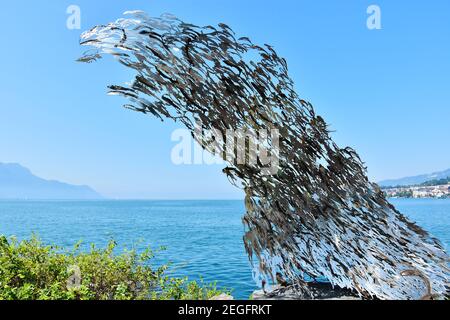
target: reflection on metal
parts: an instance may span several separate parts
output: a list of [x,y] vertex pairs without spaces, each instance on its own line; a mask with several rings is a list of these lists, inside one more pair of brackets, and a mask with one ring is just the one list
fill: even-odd
[[[279,166],[276,174],[268,175],[256,166],[232,163],[223,170],[232,183],[245,191],[247,211],[243,219],[246,229],[244,240],[246,249],[255,268],[255,278],[261,283],[276,282],[276,278],[281,278],[299,291],[308,294],[308,284],[304,279],[326,278],[334,285],[355,290],[362,296],[389,299],[433,298],[445,295],[449,279],[448,258],[440,243],[421,228],[408,220],[390,204],[376,184],[369,182],[364,165],[355,151],[349,148],[340,148],[332,140],[324,120],[316,114],[311,104],[298,96],[288,72],[287,63],[269,45],[257,46],[246,37],[240,38],[225,24],[201,27],[185,23],[170,15],[152,18],[139,11],[127,12],[132,17],[94,28],[82,35],[81,44],[98,50],[79,60],[86,62],[97,60],[101,55],[110,54],[136,73],[133,83],[128,86],[110,85],[110,93],[125,96],[132,102],[125,107],[162,119],[169,118],[181,123],[194,132],[196,123],[202,123],[205,130],[237,130],[254,134],[259,128],[279,130]],[[199,143],[207,149],[209,144],[200,138]]]

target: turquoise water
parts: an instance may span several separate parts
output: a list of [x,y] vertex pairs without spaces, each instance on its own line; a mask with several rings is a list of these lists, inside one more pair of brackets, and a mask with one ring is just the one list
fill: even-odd
[[[243,230],[241,218],[245,210],[242,201],[86,201],[82,202],[64,201],[0,201],[0,233],[8,236],[15,235],[20,239],[27,238],[34,232],[40,235],[44,242],[70,247],[78,241],[83,240],[85,244],[94,243],[103,246],[111,239],[129,248],[134,244],[138,249],[150,245],[154,248],[165,245],[168,249],[160,254],[155,263],[173,262],[173,274],[179,276],[188,276],[194,280],[202,276],[206,282],[217,280],[220,287],[233,289],[233,295],[238,298],[247,298],[255,288],[251,271],[242,242]],[[430,200],[396,199],[392,201],[400,210],[441,240],[448,247],[450,243],[450,200]]]

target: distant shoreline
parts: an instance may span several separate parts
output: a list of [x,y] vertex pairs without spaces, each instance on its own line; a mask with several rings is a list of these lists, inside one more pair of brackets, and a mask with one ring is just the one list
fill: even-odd
[[403,199],[420,200],[450,200],[450,197],[441,198],[431,197],[423,197],[419,198],[411,197],[387,197],[388,200],[395,199]]
[[446,183],[438,184],[425,184],[409,186],[404,186],[386,187],[382,188],[383,191],[387,198],[428,198],[441,199],[450,198],[450,183],[449,185],[446,179]]
[[[92,199],[32,199],[10,198],[0,198],[0,202],[8,202],[6,201],[15,202],[243,202],[245,199],[116,199],[112,198]],[[414,197],[388,196],[386,197],[389,199],[431,199],[450,200],[450,197],[436,198],[438,197],[422,197],[418,198]]]

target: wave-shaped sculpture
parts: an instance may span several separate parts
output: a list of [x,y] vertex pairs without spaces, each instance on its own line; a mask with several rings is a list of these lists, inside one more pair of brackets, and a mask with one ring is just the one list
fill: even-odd
[[[301,99],[296,93],[285,62],[270,45],[258,46],[245,37],[237,39],[233,31],[226,25],[200,27],[185,23],[170,15],[152,18],[139,11],[125,13],[132,16],[106,25],[98,26],[83,34],[80,44],[94,48],[79,60],[89,62],[99,59],[104,53],[114,55],[122,64],[136,71],[134,82],[128,86],[110,85],[110,92],[127,97],[133,103],[125,107],[163,119],[169,118],[182,123],[194,133],[196,122],[201,122],[204,129],[257,131],[262,128],[278,129],[279,133],[279,171],[273,175],[268,175],[260,168],[246,164],[230,163],[224,171],[235,185],[245,190],[247,211],[243,219],[246,229],[244,239],[246,250],[257,271],[256,277],[262,283],[278,277],[291,283],[299,292],[308,293],[308,284],[305,279],[327,278],[334,286],[353,289],[365,298],[396,299],[438,298],[447,295],[449,278],[448,257],[440,243],[421,228],[408,220],[389,203],[378,186],[368,180],[365,167],[356,152],[349,148],[339,148],[332,140],[324,120],[315,113],[311,104]],[[197,139],[203,147],[208,148],[206,141]]]

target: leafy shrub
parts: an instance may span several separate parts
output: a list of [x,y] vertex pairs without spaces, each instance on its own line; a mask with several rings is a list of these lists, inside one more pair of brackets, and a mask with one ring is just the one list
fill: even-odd
[[169,266],[165,265],[153,269],[149,262],[154,258],[154,252],[149,248],[139,255],[135,250],[125,251],[117,256],[113,252],[117,244],[112,240],[105,249],[98,249],[93,244],[88,252],[81,251],[78,243],[70,252],[56,246],[46,246],[34,235],[30,240],[18,241],[14,238],[9,239],[0,235],[0,300],[105,300],[190,299],[194,300],[207,299],[222,293],[216,289],[215,283],[205,285],[202,281],[198,282],[169,277],[165,274]]

